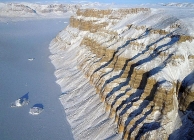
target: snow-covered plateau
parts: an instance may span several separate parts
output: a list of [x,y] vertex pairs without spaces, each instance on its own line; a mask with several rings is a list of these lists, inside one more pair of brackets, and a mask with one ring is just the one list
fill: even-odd
[[45,18],[68,18],[76,13],[77,10],[81,8],[96,7],[105,7],[110,6],[110,4],[90,3],[91,2],[73,3],[63,3],[63,4],[55,2],[55,3],[44,3],[38,2],[39,3],[20,2],[10,2],[4,3],[0,2],[0,22],[14,21],[30,19],[34,19],[36,18],[40,19]]
[[10,20],[21,20],[22,17],[23,19],[23,20],[35,18],[67,18],[74,14],[76,10],[80,7],[78,4],[56,4],[58,3],[52,4],[44,4],[36,3],[20,2],[14,2],[12,3],[0,3],[0,21],[6,22]]
[[69,25],[54,38],[50,44],[50,51],[52,54],[50,58],[56,69],[55,74],[57,78],[57,83],[61,86],[62,94],[59,99],[63,105],[75,139],[83,140],[100,139],[147,139],[151,140],[160,139],[194,139],[194,9],[192,5],[187,4],[180,6],[175,4],[163,5],[157,6],[147,5],[136,7],[124,8],[78,9],[75,15],[71,17]]

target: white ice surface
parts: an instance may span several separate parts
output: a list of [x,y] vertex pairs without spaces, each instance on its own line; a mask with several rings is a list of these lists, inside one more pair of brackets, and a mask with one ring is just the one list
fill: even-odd
[[43,110],[43,108],[37,107],[34,107],[30,108],[30,109],[29,113],[33,115],[39,115]]
[[21,100],[23,99],[18,99],[10,105],[12,106],[10,107],[21,107],[25,105],[28,105],[29,101],[27,99]]

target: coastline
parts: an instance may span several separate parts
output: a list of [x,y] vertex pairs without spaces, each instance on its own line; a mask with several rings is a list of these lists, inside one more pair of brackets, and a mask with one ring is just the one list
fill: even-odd
[[[72,30],[68,27],[59,33],[56,38],[51,41],[49,49],[52,54],[50,57],[51,61],[55,67],[55,75],[57,79],[56,83],[60,85],[63,94],[60,96],[60,100],[65,110],[69,124],[71,125],[73,135],[76,140],[79,139],[104,139],[121,140],[122,135],[117,132],[117,126],[114,121],[114,119],[109,117],[109,113],[104,109],[104,103],[100,101],[100,98],[98,94],[96,94],[95,89],[89,82],[78,67],[78,63],[77,58],[80,58],[80,55],[84,55],[82,53],[80,54],[82,48],[77,46],[82,39],[73,40],[77,37],[72,35],[81,33],[76,30]],[[66,45],[68,38],[71,38],[71,46]]]

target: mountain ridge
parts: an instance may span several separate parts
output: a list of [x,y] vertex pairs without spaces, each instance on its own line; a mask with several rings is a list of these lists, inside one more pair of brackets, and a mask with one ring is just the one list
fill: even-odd
[[142,8],[167,7],[171,7],[190,8],[194,8],[194,4],[190,3],[181,3],[155,4],[151,4],[131,5],[118,5],[111,3],[103,3],[93,2],[73,3],[34,3],[22,2],[2,3],[1,1],[0,6],[0,16],[7,17],[25,17],[42,16],[40,17],[48,16],[52,16],[52,18],[56,16],[65,16],[65,12],[66,14],[66,16],[71,16],[75,14],[78,9],[97,9],[101,10],[106,9],[115,9],[132,8],[134,7],[139,8],[137,7]]
[[[87,103],[87,99],[97,95],[83,93],[86,89],[85,84],[94,86],[87,89],[97,93],[99,99],[104,106],[106,112],[96,113],[97,116],[104,114],[109,114],[110,120],[114,120],[114,123],[107,123],[107,127],[112,126],[112,129],[109,127],[110,133],[106,135],[107,129],[98,134],[104,139],[166,139],[193,138],[192,132],[193,128],[193,105],[194,98],[193,81],[194,77],[193,73],[194,55],[194,51],[193,47],[194,41],[193,15],[194,10],[181,9],[181,15],[179,15],[176,8],[171,9],[163,7],[149,8],[141,8],[103,9],[81,9],[77,11],[75,15],[71,17],[69,26],[58,35],[50,44],[50,50],[53,55],[50,57],[57,70],[55,74],[57,78],[57,83],[61,86],[63,94],[60,99],[66,111],[75,139],[99,139],[98,135],[95,132],[95,128],[106,122],[99,119],[99,117],[94,116],[85,122],[83,116],[88,117],[96,106],[95,104]],[[83,81],[77,77],[85,77],[86,79],[83,85]],[[77,76],[71,75],[71,71],[76,71]],[[78,101],[79,107],[75,108]],[[116,125],[117,130],[113,134]],[[88,111],[83,108],[90,108]],[[86,99],[81,99],[83,95]],[[75,117],[71,117],[73,113]]]

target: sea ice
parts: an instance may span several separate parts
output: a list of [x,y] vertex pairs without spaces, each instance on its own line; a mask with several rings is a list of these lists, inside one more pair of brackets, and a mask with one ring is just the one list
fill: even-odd
[[28,105],[29,101],[28,97],[28,93],[25,94],[25,95],[15,101],[16,102],[11,103],[11,107],[21,107],[25,105]]
[[32,108],[31,106],[29,113],[33,115],[39,115],[43,110],[43,105],[41,104],[35,104]]
[[[50,41],[66,26],[63,22],[70,19],[63,18],[52,18],[48,19],[44,18],[31,19],[27,18],[11,18],[8,24],[0,22],[0,48],[1,52],[0,59],[0,66],[1,74],[0,72],[1,82],[0,109],[3,115],[0,115],[0,140],[17,140],[26,139],[43,140],[50,139],[63,140],[61,139],[73,140],[73,136],[69,125],[64,114],[62,107],[58,98],[61,92],[59,87],[55,84],[54,69],[53,65],[49,63],[48,55],[50,55],[48,48]],[[37,103],[42,103],[46,107],[42,113],[38,115],[33,115],[29,114],[30,108]],[[19,107],[11,107],[12,104],[16,106],[15,101],[19,102],[19,98],[28,92],[29,90],[29,104]],[[55,27],[55,23],[59,21],[59,20],[64,21],[59,23]],[[29,61],[28,58],[36,58],[32,61]]]
[[12,106],[10,107],[21,107],[25,105],[28,105],[29,101],[25,99],[18,99],[10,105]]
[[28,58],[29,61],[32,61],[36,58]]

